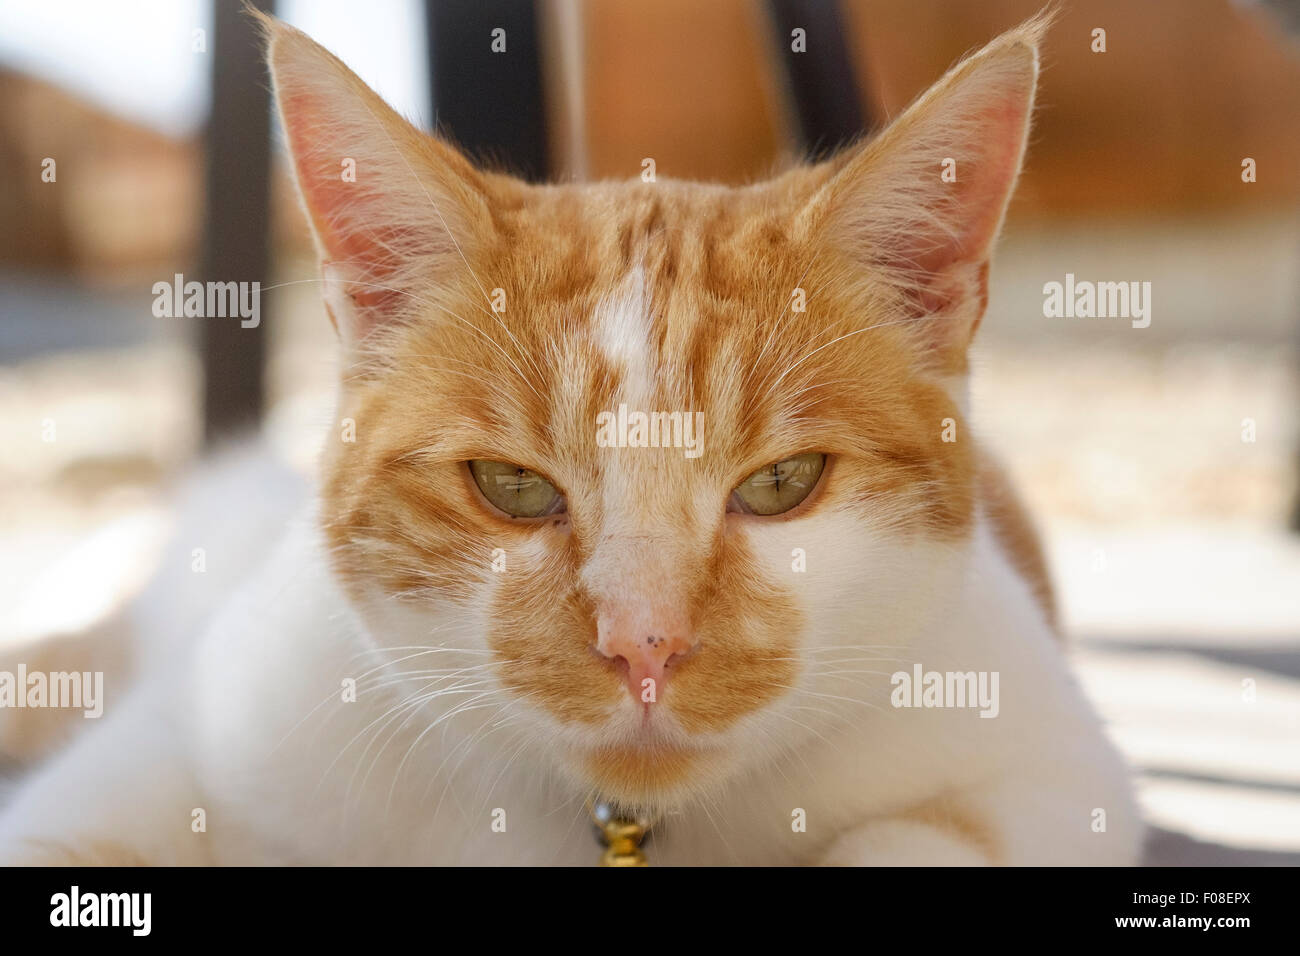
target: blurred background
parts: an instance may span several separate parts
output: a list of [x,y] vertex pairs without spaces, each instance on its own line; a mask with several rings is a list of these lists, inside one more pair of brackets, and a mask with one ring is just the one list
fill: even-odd
[[[1300,863],[1300,360],[1300,56],[1296,4],[1217,0],[1065,1],[1047,41],[1035,133],[995,266],[974,362],[975,423],[1010,465],[1045,532],[1074,657],[1085,685],[1139,774],[1154,863]],[[250,28],[234,0],[4,0],[0,5],[0,611],[0,660],[14,660],[34,644],[99,633],[155,570],[176,512],[172,492],[203,454],[251,426],[293,467],[309,471],[329,414],[335,339],[319,304],[311,248],[267,111],[267,81]],[[474,152],[535,179],[631,177],[653,156],[659,175],[742,183],[887,122],[960,56],[1039,10],[1031,0],[371,0],[361,13],[347,0],[278,0],[273,10],[330,48],[400,110],[427,129],[436,122]],[[242,330],[238,321],[154,317],[152,285],[174,276],[262,281],[262,326]],[[1043,318],[1043,286],[1070,273],[1082,280],[1151,282],[1153,321]],[[0,752],[28,760],[48,741],[42,727],[0,733]],[[506,29],[506,51],[491,52],[494,28]]]

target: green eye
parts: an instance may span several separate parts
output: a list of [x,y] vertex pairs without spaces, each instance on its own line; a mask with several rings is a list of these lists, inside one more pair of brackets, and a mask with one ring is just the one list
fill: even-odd
[[479,488],[490,503],[508,515],[515,517],[538,517],[564,512],[565,500],[552,483],[533,470],[500,461],[472,460],[468,465]]
[[734,490],[728,510],[758,515],[774,515],[789,511],[805,499],[817,484],[825,465],[825,454],[805,453],[769,465],[753,473]]

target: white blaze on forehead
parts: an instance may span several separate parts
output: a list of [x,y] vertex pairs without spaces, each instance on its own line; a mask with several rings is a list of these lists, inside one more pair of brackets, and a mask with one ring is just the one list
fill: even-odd
[[650,304],[644,267],[638,265],[630,271],[618,286],[599,303],[594,316],[593,329],[597,346],[609,362],[621,371],[620,401],[626,402],[630,409],[649,411],[654,379],[654,357],[650,335]]
[[[618,383],[609,411],[616,413],[619,403],[625,403],[630,411],[651,411],[656,371],[651,339],[650,303],[645,270],[638,264],[598,304],[593,315],[592,336],[596,347],[616,372]],[[647,459],[625,449],[602,457],[602,491],[605,515],[605,534],[628,534],[638,532],[637,515],[644,491],[636,467]]]

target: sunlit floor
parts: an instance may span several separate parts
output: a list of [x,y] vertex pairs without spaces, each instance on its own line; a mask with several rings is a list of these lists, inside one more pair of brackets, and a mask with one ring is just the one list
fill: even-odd
[[[1031,236],[1001,266],[1009,284],[996,289],[975,365],[974,417],[982,437],[1008,460],[1046,534],[1073,656],[1083,683],[1138,773],[1142,805],[1155,831],[1147,854],[1150,863],[1300,863],[1300,537],[1284,530],[1297,485],[1297,367],[1280,333],[1287,328],[1266,287],[1242,292],[1258,299],[1222,335],[1206,329],[1205,290],[1170,294],[1157,323],[1188,315],[1188,334],[1111,330],[1095,336],[1034,330],[1014,293],[1055,269],[1041,265]],[[42,635],[80,629],[107,615],[144,582],[168,532],[164,489],[181,475],[197,447],[197,369],[179,328],[146,341],[32,356],[0,368],[0,578],[0,655]],[[285,287],[276,326],[268,432],[288,460],[308,467],[331,378],[331,335],[307,285]],[[1020,317],[998,328],[998,307]],[[52,422],[56,438],[41,441]]]
[[[1300,543],[1294,537],[1205,529],[1193,537],[1183,531],[1117,536],[1107,539],[1107,552],[1125,556],[1098,573],[1089,568],[1063,575],[1078,669],[1086,688],[1110,724],[1112,735],[1139,773],[1140,798],[1149,822],[1160,830],[1150,848],[1151,862],[1300,863],[1300,627],[1294,620],[1300,598]],[[1051,537],[1056,567],[1063,568],[1091,553],[1099,539],[1095,534],[1064,532]],[[1176,607],[1163,628],[1150,620],[1154,607]],[[1286,610],[1274,599],[1288,595],[1293,606]],[[1145,591],[1134,587],[1130,572],[1144,581]]]

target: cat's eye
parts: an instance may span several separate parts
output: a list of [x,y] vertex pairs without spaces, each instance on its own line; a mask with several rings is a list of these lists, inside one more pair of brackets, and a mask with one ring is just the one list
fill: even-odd
[[565,511],[565,499],[552,483],[536,471],[506,462],[487,460],[470,460],[469,467],[476,483],[486,499],[495,507],[511,517],[531,518],[557,514]]
[[816,486],[825,467],[826,455],[817,453],[806,453],[791,457],[764,467],[753,473],[734,490],[727,510],[758,515],[776,515],[790,510],[805,500]]

